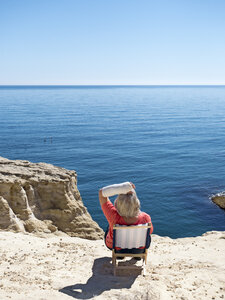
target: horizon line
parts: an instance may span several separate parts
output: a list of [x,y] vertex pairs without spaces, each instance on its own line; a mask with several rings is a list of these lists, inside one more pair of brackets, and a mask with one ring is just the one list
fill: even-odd
[[97,86],[102,87],[106,86],[104,87],[158,87],[163,86],[167,87],[174,86],[198,86],[225,86],[225,84],[0,84],[0,87],[95,87]]

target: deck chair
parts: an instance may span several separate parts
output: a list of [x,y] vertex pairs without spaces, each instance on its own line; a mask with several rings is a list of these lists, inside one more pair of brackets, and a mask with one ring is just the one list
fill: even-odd
[[118,269],[124,269],[133,268],[137,269],[137,266],[122,266],[118,265],[117,258],[120,257],[138,257],[142,259],[142,264],[141,268],[145,277],[145,268],[147,261],[147,257],[148,247],[150,243],[150,233],[151,223],[145,223],[147,224],[131,225],[126,226],[117,224],[113,226],[113,240],[112,257],[112,261],[114,268],[114,274],[115,276]]

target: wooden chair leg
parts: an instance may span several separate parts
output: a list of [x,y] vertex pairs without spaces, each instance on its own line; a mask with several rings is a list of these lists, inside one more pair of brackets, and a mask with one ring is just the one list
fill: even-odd
[[113,248],[112,253],[112,259],[113,271],[115,277],[116,275],[116,269],[117,265],[115,253],[115,251]]
[[114,267],[114,276],[116,276],[116,264]]
[[112,264],[115,265],[116,263],[115,251],[113,249],[112,251]]
[[147,257],[148,251],[149,250],[145,249],[145,259],[144,257],[145,261],[145,264],[147,264]]
[[145,266],[146,268],[145,260],[143,263],[143,276],[147,275],[146,274],[146,271]]

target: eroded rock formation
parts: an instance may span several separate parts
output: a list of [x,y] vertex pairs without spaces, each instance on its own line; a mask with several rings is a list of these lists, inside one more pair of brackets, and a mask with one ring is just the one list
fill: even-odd
[[211,199],[214,203],[218,205],[220,208],[225,209],[225,192],[221,192],[223,193],[219,193],[217,194],[212,196]]
[[71,171],[48,164],[44,163],[34,163],[19,160],[15,161],[10,160],[0,157],[0,229],[27,232],[42,232],[46,233],[55,232],[59,230],[64,232],[71,236],[75,236],[90,239],[98,239],[102,237],[103,232],[96,222],[94,222],[83,203],[77,187],[77,176],[75,171]]

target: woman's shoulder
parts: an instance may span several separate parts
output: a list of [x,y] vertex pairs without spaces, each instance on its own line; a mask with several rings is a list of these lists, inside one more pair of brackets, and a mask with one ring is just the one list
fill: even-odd
[[149,214],[146,213],[141,211],[138,217],[140,223],[143,223],[141,224],[151,222],[151,218]]

